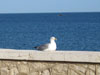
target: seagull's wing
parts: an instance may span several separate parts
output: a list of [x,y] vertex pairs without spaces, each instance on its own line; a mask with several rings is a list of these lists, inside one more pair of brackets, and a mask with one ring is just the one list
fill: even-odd
[[35,47],[36,49],[40,50],[44,50],[48,48],[49,46],[49,44],[45,44],[43,45],[42,45]]

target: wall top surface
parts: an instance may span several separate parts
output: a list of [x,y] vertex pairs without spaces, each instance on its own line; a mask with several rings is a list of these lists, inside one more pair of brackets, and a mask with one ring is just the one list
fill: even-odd
[[100,63],[100,52],[86,51],[51,51],[53,52],[47,51],[43,51],[29,50],[21,50],[7,49],[0,49],[0,60],[4,59],[5,60],[25,60],[40,61],[58,61],[73,62],[81,62],[96,63]]

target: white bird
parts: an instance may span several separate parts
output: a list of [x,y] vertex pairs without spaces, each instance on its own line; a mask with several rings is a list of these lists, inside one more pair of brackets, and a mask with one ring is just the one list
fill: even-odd
[[55,40],[58,40],[54,37],[51,37],[50,39],[50,43],[49,43],[42,45],[34,47],[35,48],[38,50],[43,51],[55,51],[57,47],[56,44]]

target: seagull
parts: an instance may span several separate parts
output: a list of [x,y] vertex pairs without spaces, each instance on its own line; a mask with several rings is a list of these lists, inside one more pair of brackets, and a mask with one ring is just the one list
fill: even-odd
[[57,47],[56,44],[55,40],[58,40],[54,37],[51,37],[50,39],[50,43],[49,43],[42,45],[34,47],[35,48],[38,50],[43,51],[55,51]]

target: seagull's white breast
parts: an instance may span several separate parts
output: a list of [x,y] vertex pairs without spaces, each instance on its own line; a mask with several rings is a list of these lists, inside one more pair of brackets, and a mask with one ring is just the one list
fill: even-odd
[[57,47],[56,48],[56,43],[51,43],[49,46],[49,50],[54,51],[55,51]]

